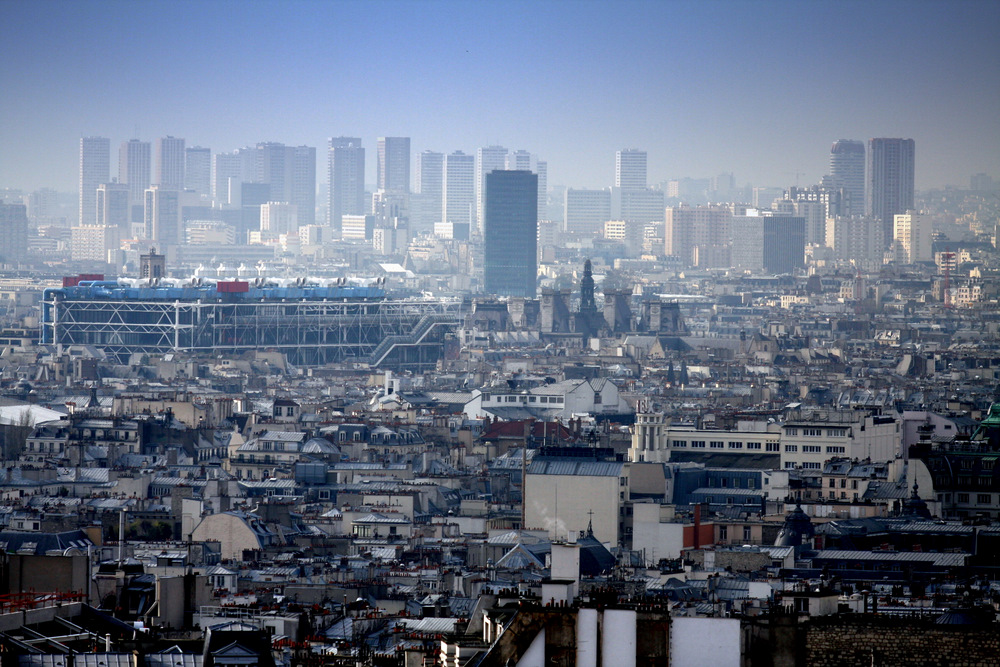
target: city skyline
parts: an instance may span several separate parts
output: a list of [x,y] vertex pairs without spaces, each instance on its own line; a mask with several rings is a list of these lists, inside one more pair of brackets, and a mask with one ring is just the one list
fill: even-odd
[[[1000,45],[992,35],[1000,10],[992,3],[813,3],[803,6],[784,3],[576,3],[570,13],[560,3],[500,3],[487,6],[449,3],[254,3],[238,6],[223,1],[199,6],[198,21],[210,35],[245,34],[239,42],[211,39],[186,42],[162,76],[147,77],[144,64],[185,30],[184,16],[163,11],[162,4],[18,2],[6,6],[11,37],[2,47],[4,80],[9,82],[0,151],[0,187],[74,189],[79,138],[105,135],[114,147],[131,138],[152,141],[172,135],[219,153],[273,139],[289,145],[324,146],[329,136],[357,136],[373,147],[378,136],[411,136],[413,155],[428,149],[447,154],[498,144],[543,155],[549,166],[548,183],[576,187],[604,187],[614,181],[614,152],[633,145],[648,153],[648,183],[733,171],[738,183],[779,186],[817,182],[826,173],[829,143],[843,138],[910,137],[922,146],[915,186],[965,185],[972,174],[1000,170]],[[479,23],[507,36],[508,58],[498,58],[473,37]],[[884,35],[889,28],[921,46],[901,54]],[[268,104],[258,104],[256,78],[275,82]],[[349,27],[335,43],[321,37],[333,22]],[[155,12],[157,29],[140,35],[127,26],[146,24]],[[84,19],[97,10],[107,18],[99,31]],[[532,12],[531,31],[516,30],[527,11]],[[364,182],[375,183],[375,160],[369,161]],[[842,27],[820,33],[805,28],[813,24]],[[288,47],[258,48],[265,35],[268,40]],[[234,76],[234,61],[252,78]],[[629,35],[622,45],[607,36]]]

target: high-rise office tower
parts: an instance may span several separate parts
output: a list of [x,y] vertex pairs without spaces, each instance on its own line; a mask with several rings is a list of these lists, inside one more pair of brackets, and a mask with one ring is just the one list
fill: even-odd
[[538,176],[538,215],[540,220],[548,219],[547,211],[548,203],[547,176],[547,162],[539,160],[536,163],[536,167],[535,171]]
[[866,159],[864,142],[855,140],[839,140],[833,143],[830,153],[830,174],[836,187],[842,188],[849,193],[851,205],[853,209],[852,213],[860,215],[864,212],[865,192],[865,177]]
[[894,215],[903,214],[913,208],[914,192],[915,142],[911,139],[889,138],[874,138],[869,140],[868,153],[867,194],[868,214],[881,223],[885,247],[891,245],[894,235]]
[[131,139],[121,144],[119,155],[119,162],[118,179],[119,183],[128,185],[130,206],[143,204],[145,190],[150,186],[151,154],[151,144],[137,139]]
[[298,234],[299,225],[297,216],[297,206],[284,202],[269,202],[261,206],[260,213],[260,230],[264,238],[276,239],[282,234]]
[[79,188],[79,225],[95,225],[96,213],[96,193],[98,185],[108,182],[110,177],[110,140],[102,137],[85,137],[80,139]]
[[16,264],[25,257],[27,250],[28,223],[27,208],[24,204],[9,204],[0,199],[0,263]]
[[334,238],[340,238],[343,215],[365,215],[365,190],[364,185],[365,163],[365,152],[360,138],[352,137],[329,138],[328,149],[329,194],[329,225],[332,229]]
[[157,246],[164,249],[168,246],[177,245],[183,241],[180,195],[179,191],[166,189],[154,184],[145,193],[144,213],[147,238],[155,242]]
[[443,188],[443,199],[442,222],[468,224],[472,230],[475,220],[475,173],[476,161],[474,156],[465,154],[459,150],[446,156],[444,160],[442,188]]
[[157,145],[155,183],[160,186],[163,190],[180,191],[184,189],[185,143],[185,139],[168,136],[157,140]]
[[209,196],[211,192],[211,149],[203,147],[190,147],[185,149],[184,189],[193,191],[199,195]]
[[684,267],[693,266],[704,268],[715,268],[728,267],[730,263],[731,227],[733,215],[732,210],[723,206],[681,206],[665,208],[664,238],[665,242],[664,253],[669,256],[676,256]]
[[426,150],[417,155],[416,168],[416,192],[422,195],[435,196],[440,203],[442,194],[444,154],[437,152]]
[[379,137],[377,145],[377,188],[382,191],[396,193],[408,193],[410,188],[410,137]]
[[[251,180],[243,175],[243,158],[238,150],[230,153],[218,153],[213,156],[212,181],[212,197],[216,204],[239,204],[235,199],[241,183]],[[236,192],[230,192],[231,183]]]
[[625,189],[645,189],[647,185],[647,152],[636,149],[626,149],[616,152],[616,165],[615,186]]
[[912,264],[918,262],[925,262],[933,260],[932,245],[933,222],[930,216],[910,210],[905,213],[894,215],[894,237],[897,261],[904,264]]
[[502,170],[507,168],[506,163],[508,150],[502,146],[493,145],[477,149],[475,160],[475,176],[476,224],[481,228],[484,214],[485,178],[487,174],[495,170]]
[[536,296],[537,266],[538,175],[526,170],[495,170],[486,175],[486,198],[484,216],[484,292],[494,295],[532,298]]
[[611,193],[609,189],[596,190],[586,189],[571,189],[566,189],[564,204],[564,231],[587,236],[592,236],[599,233],[603,229],[604,223],[612,219],[611,214]]
[[130,186],[122,183],[106,183],[98,186],[96,194],[96,225],[101,226],[116,227],[122,235],[122,238],[127,238],[131,219],[130,202]]
[[805,218],[793,216],[776,215],[750,208],[742,215],[733,215],[731,221],[731,262],[733,267],[755,273],[788,274],[804,266],[805,236]]
[[435,223],[441,221],[443,202],[442,188],[443,176],[443,163],[444,157],[442,153],[426,150],[417,155],[415,171],[415,192],[410,199],[410,228],[413,235],[432,231]]
[[301,226],[314,225],[316,221],[316,148],[307,146],[288,147],[291,154],[291,173],[289,199],[289,203],[296,206],[298,224]]
[[505,170],[532,170],[532,156],[530,152],[525,150],[516,150],[507,154],[505,162]]

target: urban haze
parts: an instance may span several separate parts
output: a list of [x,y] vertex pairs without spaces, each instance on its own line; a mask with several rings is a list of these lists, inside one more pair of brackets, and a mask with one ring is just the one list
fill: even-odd
[[995,665],[1000,646],[1000,42],[1000,5],[994,2],[311,2],[5,1],[0,63],[0,667],[578,666]]

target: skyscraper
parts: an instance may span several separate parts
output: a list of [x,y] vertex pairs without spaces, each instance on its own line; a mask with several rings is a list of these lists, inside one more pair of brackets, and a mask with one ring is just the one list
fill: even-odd
[[190,147],[185,149],[184,189],[193,191],[199,195],[209,196],[211,192],[211,149],[203,147]]
[[28,222],[26,205],[20,204],[8,204],[0,200],[0,263],[15,264],[25,257],[27,250]]
[[881,223],[885,248],[892,244],[894,234],[894,215],[903,214],[913,208],[914,199],[915,147],[914,139],[874,138],[869,140],[868,155],[868,180],[867,205],[868,214]]
[[180,191],[184,189],[185,142],[183,138],[167,137],[158,139],[157,145],[155,183],[165,190]]
[[106,183],[98,186],[96,194],[96,225],[101,226],[116,227],[122,235],[122,238],[127,238],[131,219],[130,200],[130,186],[120,183]]
[[411,231],[414,236],[433,230],[434,223],[441,221],[443,205],[442,185],[443,181],[443,161],[444,157],[442,153],[426,150],[417,155],[415,179],[415,192],[411,197],[410,205]]
[[532,164],[532,156],[530,152],[522,149],[508,153],[505,162],[505,170],[531,170]]
[[931,261],[933,257],[932,248],[932,240],[933,226],[931,217],[911,210],[894,216],[894,237],[897,261],[906,264]]
[[830,153],[830,173],[836,186],[849,192],[853,214],[863,214],[865,198],[865,148],[863,142],[854,140],[839,140],[833,143]]
[[494,295],[532,298],[536,296],[537,264],[538,176],[526,170],[495,170],[486,175],[486,198],[484,216],[484,292]]
[[180,198],[180,192],[176,190],[169,190],[153,184],[145,193],[144,213],[147,238],[155,242],[157,246],[164,249],[168,246],[180,244],[183,240]]
[[450,223],[461,223],[470,224],[470,231],[475,220],[475,156],[467,155],[459,150],[446,156],[444,160],[442,188],[443,188],[443,200],[442,221]]
[[548,203],[547,176],[547,161],[537,160],[535,172],[538,176],[538,212],[539,220],[548,220],[548,215],[547,211]]
[[379,137],[377,147],[377,189],[393,193],[408,193],[410,188],[410,137]]
[[564,205],[564,231],[587,236],[598,234],[603,227],[604,223],[611,219],[611,194],[609,189],[596,190],[571,188],[566,190]]
[[365,190],[364,186],[365,154],[360,137],[338,137],[329,139],[328,158],[329,184],[329,225],[332,229],[334,238],[340,238],[342,215],[365,215]]
[[487,174],[494,170],[502,170],[507,168],[506,163],[508,150],[502,146],[493,145],[477,149],[475,160],[475,205],[476,223],[481,229],[484,213],[484,204],[485,178]]
[[238,204],[231,196],[230,189],[231,181],[237,190],[242,182],[246,179],[243,173],[243,159],[239,151],[234,151],[230,153],[217,153],[213,158],[212,181],[212,197],[216,204]]
[[144,200],[144,192],[150,185],[151,155],[151,144],[137,139],[131,139],[121,144],[119,155],[119,168],[118,181],[123,184],[127,184],[129,191],[129,206],[142,205]]
[[314,225],[316,221],[316,148],[303,145],[286,149],[291,153],[291,172],[289,197],[288,202],[296,206],[298,222],[300,226]]
[[616,152],[616,165],[615,186],[624,189],[645,189],[647,185],[647,152],[636,149],[626,149]]
[[86,137],[80,139],[79,190],[79,225],[95,225],[96,213],[96,191],[99,184],[109,182],[110,172],[110,140],[102,137]]

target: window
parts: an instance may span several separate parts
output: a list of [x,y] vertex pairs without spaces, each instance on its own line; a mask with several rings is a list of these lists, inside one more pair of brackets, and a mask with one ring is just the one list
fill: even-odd
[[788,453],[797,453],[798,449],[797,445],[785,445],[785,452]]
[[803,469],[821,469],[822,464],[817,462],[807,462],[803,464]]
[[785,433],[789,436],[797,436],[798,434],[798,429],[796,428],[786,428]]
[[987,505],[991,504],[992,498],[992,494],[987,493],[985,494],[977,494],[977,504],[982,505]]
[[842,454],[846,452],[846,448],[843,446],[826,446],[826,454]]
[[836,480],[834,478],[830,478],[829,481],[829,487],[831,488],[835,488],[836,484]]
[[822,436],[822,429],[816,428],[808,428],[803,430],[803,436],[809,436],[813,437]]
[[795,467],[795,462],[790,461],[786,461],[784,465],[785,469],[791,469]]
[[967,493],[958,493],[957,496],[957,502],[960,503],[968,503],[969,501],[969,494]]
[[674,441],[672,446],[679,448],[686,448],[687,446],[687,441]]
[[766,452],[780,452],[780,443],[766,443]]
[[853,489],[858,489],[858,480],[852,480],[851,487]]
[[821,447],[812,445],[803,445],[803,453],[821,453]]
[[840,480],[840,488],[846,488],[846,478]]
[[719,526],[719,537],[720,541],[724,541],[728,539],[728,526]]
[[743,443],[738,441],[732,441],[728,442],[728,448],[731,449],[742,449],[743,447]]
[[710,448],[719,449],[724,448],[724,442],[722,441],[710,441]]
[[746,448],[749,450],[760,450],[763,448],[762,447],[761,443],[747,443]]
[[830,437],[847,437],[847,429],[836,428],[834,429],[828,429],[826,434]]
[[749,542],[752,538],[752,532],[750,526],[743,526],[743,538],[744,542]]
[[691,441],[691,447],[694,448],[705,448],[705,441]]

